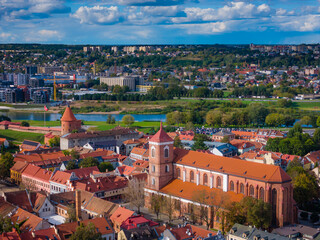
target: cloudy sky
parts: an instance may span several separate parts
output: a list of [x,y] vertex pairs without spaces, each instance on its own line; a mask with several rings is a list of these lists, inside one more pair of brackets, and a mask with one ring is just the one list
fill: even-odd
[[320,43],[320,0],[242,0],[238,1],[218,0],[0,0],[0,43],[56,43],[79,44],[204,44],[225,43],[229,44],[238,43],[263,43],[268,44],[287,43]]

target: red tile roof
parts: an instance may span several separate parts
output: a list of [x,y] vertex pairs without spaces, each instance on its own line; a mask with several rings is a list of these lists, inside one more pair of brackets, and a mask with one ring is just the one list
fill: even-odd
[[162,125],[162,121],[160,125],[160,130],[151,138],[149,142],[158,142],[156,143],[163,142],[172,142],[173,140],[163,129]]
[[212,170],[233,175],[238,176],[249,178],[266,182],[282,182],[291,181],[290,176],[283,171],[280,166],[269,165],[246,161],[240,159],[224,157],[219,156],[215,155],[175,148],[174,152],[175,156],[175,163],[190,166],[203,169]]
[[132,211],[123,207],[119,207],[110,217],[110,219],[114,224],[116,223],[120,225],[130,217],[134,215],[134,211]]
[[15,228],[14,229],[13,227],[12,232],[9,232],[5,233],[5,232],[0,235],[0,240],[20,240],[24,239],[20,237]]
[[66,121],[68,122],[77,121],[77,120],[72,111],[70,107],[68,106],[67,106],[63,115],[61,119],[61,121]]
[[17,161],[11,169],[13,171],[17,172],[22,173],[27,166],[29,164],[24,162],[19,161],[18,163]]
[[[82,221],[80,221],[80,225],[82,222],[85,226],[91,223],[95,226],[96,230],[102,235],[111,234],[114,232],[111,226],[107,220],[103,217],[99,217],[99,218],[90,219]],[[66,237],[75,232],[78,226],[78,224],[77,222],[73,222],[71,223],[67,223],[59,225],[56,226],[59,232],[59,234],[62,240],[68,239]]]
[[146,224],[151,227],[153,227],[159,225],[159,223],[155,222],[145,218],[145,217],[138,215],[140,216],[132,216],[130,217],[121,224],[121,228],[126,230],[130,229],[134,229],[139,227],[140,224],[141,226]]
[[94,167],[81,168],[77,169],[67,170],[64,172],[69,173],[71,174],[72,172],[80,179],[86,179],[90,178],[90,174],[94,173],[92,172],[96,172],[100,173],[100,172],[97,166],[92,166]]
[[35,215],[24,210],[20,208],[17,209],[17,210],[11,217],[12,222],[16,223],[20,223],[25,220],[27,221],[22,224],[21,229],[23,231],[33,231],[43,220],[43,219]]

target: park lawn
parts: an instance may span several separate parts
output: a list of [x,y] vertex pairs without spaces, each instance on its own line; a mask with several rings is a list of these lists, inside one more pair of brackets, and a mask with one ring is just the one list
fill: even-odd
[[320,102],[314,102],[310,101],[308,102],[294,102],[294,106],[299,108],[300,109],[314,111],[320,111]]
[[7,138],[7,140],[9,140],[19,142],[23,142],[25,139],[28,140],[36,141],[42,143],[44,142],[44,134],[36,133],[23,132],[10,130],[0,130],[0,137],[3,138]]
[[[61,125],[60,121],[46,121],[45,124],[46,127],[60,127]],[[30,120],[25,121],[27,122],[32,126],[44,127],[44,122],[42,121]],[[23,121],[16,120],[12,120],[12,122],[21,122]]]
[[[109,130],[119,125],[123,127],[125,127],[127,126],[121,123],[121,122],[113,124],[107,124],[106,122],[96,121],[84,121],[84,125],[92,126],[93,127],[97,127],[100,131]],[[149,131],[152,127],[155,128],[159,127],[160,126],[160,122],[152,121],[147,121],[145,122],[136,122],[131,125],[131,127],[136,127],[140,130],[144,132],[149,132]]]

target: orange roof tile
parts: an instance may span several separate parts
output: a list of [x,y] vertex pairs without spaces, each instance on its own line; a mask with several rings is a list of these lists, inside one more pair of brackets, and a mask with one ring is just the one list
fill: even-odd
[[17,161],[11,169],[12,171],[16,171],[17,172],[22,173],[25,168],[27,167],[28,163],[23,162],[19,161],[18,163]]
[[35,230],[35,229],[43,220],[43,219],[35,215],[24,210],[20,208],[17,209],[17,210],[11,217],[12,222],[17,223],[15,222],[20,223],[25,220],[27,221],[22,224],[21,229],[22,231],[26,231]]
[[150,140],[150,142],[158,142],[156,143],[163,142],[172,142],[173,140],[163,129],[162,125],[162,121],[160,125],[160,129]]
[[77,121],[77,120],[72,111],[70,107],[68,106],[67,106],[63,115],[61,119],[61,121],[69,121],[67,122]]
[[114,223],[116,223],[120,225],[130,217],[134,214],[134,211],[132,211],[123,207],[120,207],[110,216],[110,220]]
[[[266,182],[282,182],[291,181],[290,176],[283,171],[280,166],[269,165],[246,161],[240,159],[224,157],[219,156],[215,155],[175,148],[174,152],[175,156],[175,162],[179,164],[205,169],[228,174],[238,176],[249,178]],[[279,174],[275,174],[276,172],[280,172]]]
[[[211,193],[214,198],[210,198],[213,200],[209,200],[208,204],[213,205],[218,204],[216,205],[220,205],[221,199],[220,199],[223,193],[222,189],[212,188],[202,185],[196,185],[195,183],[189,182],[182,182],[184,181],[177,179],[175,179],[161,189],[160,188],[160,192],[173,196],[174,196],[188,200],[192,200],[193,202],[196,192],[205,191],[207,192],[210,197]],[[229,192],[225,192],[226,200],[230,201],[231,202],[238,202],[245,196],[242,194],[238,194],[234,192],[228,191]]]

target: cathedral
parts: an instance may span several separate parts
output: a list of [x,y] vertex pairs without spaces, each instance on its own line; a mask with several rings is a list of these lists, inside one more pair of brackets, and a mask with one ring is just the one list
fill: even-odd
[[[282,226],[296,222],[296,209],[294,205],[293,194],[293,188],[290,177],[282,168],[278,166],[256,163],[234,158],[223,157],[200,152],[174,148],[173,141],[163,129],[161,124],[160,129],[149,141],[149,167],[148,182],[145,188],[146,200],[146,206],[150,206],[151,196],[157,194],[165,197],[169,197],[175,201],[175,216],[182,216],[190,214],[193,205],[200,205],[195,199],[196,192],[206,192],[211,201],[206,204],[209,211],[213,206],[221,204],[222,196],[232,202],[234,201],[239,202],[243,197],[248,196],[259,199],[271,204],[272,210],[272,222],[273,226]],[[211,218],[210,227],[220,228],[220,223],[219,214],[211,214]]]

